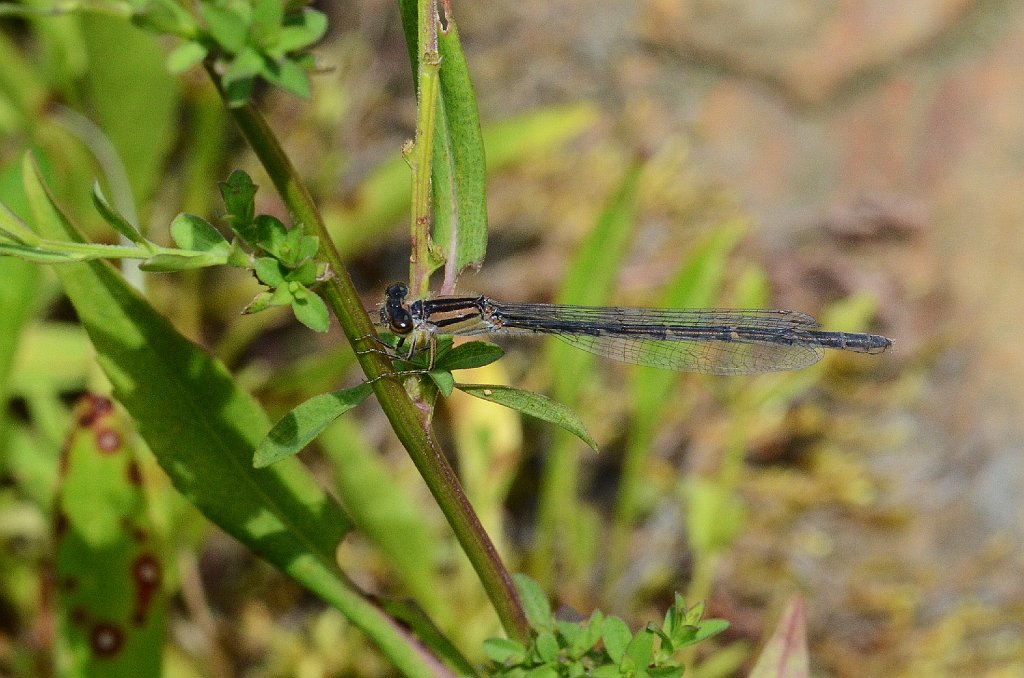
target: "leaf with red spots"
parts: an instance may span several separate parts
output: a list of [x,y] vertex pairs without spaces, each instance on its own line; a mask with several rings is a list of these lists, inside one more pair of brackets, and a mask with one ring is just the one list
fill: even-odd
[[164,567],[153,539],[141,469],[137,461],[132,428],[126,416],[106,397],[90,394],[83,397],[75,407],[74,424],[64,449],[56,512],[56,589],[61,630],[59,651],[66,653],[73,675],[159,675],[165,623],[164,598],[161,594]]

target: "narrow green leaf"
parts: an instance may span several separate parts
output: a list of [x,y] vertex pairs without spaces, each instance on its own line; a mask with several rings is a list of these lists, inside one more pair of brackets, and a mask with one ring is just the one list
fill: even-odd
[[162,547],[150,521],[142,472],[134,448],[134,434],[126,417],[105,397],[87,394],[75,408],[76,424],[64,449],[59,495],[56,504],[56,585],[61,633],[57,636],[67,645],[73,666],[68,675],[159,675],[162,659],[166,601],[163,584],[167,577]]
[[179,75],[184,73],[193,67],[201,63],[209,53],[207,48],[202,43],[195,41],[187,41],[175,48],[167,57],[167,68],[172,74]]
[[503,405],[535,418],[552,423],[573,434],[597,452],[597,444],[590,435],[579,416],[568,407],[541,394],[501,385],[459,384],[455,387],[476,397]]
[[372,391],[370,385],[365,383],[351,388],[318,395],[301,404],[278,421],[264,439],[257,445],[252,465],[257,468],[262,468],[300,451],[321,433],[327,425],[339,416],[365,401]]
[[[719,296],[725,281],[729,256],[741,241],[748,229],[748,224],[741,219],[721,224],[705,241],[698,245],[677,272],[658,305],[667,308],[704,308],[713,307]],[[660,419],[670,399],[669,392],[678,379],[678,374],[652,368],[635,370],[631,388],[641,436]]]
[[454,271],[458,274],[468,267],[480,267],[486,254],[487,232],[486,185],[486,164],[477,104],[465,57],[461,48],[457,27],[452,17],[448,17],[448,30],[439,32],[438,47],[441,57],[437,128],[435,136],[432,183],[434,194],[434,226],[432,234],[433,250],[446,259],[454,259]]
[[730,625],[727,620],[714,618],[701,621],[698,626],[698,630],[694,637],[693,642],[697,643],[719,634],[728,629]]
[[605,649],[610,658],[617,663],[621,662],[632,639],[633,635],[628,626],[621,618],[610,615],[604,619],[601,637],[604,643]]
[[284,17],[284,6],[280,0],[252,0],[252,26],[250,35],[255,44],[262,48],[266,48],[278,42],[282,22]]
[[170,233],[173,240],[181,249],[227,256],[232,248],[225,238],[211,224],[201,217],[186,213],[180,213],[172,222],[170,226]]
[[513,579],[531,627],[536,630],[546,629],[552,627],[554,621],[549,600],[540,585],[525,574],[515,572]]
[[330,326],[329,313],[325,303],[315,292],[307,290],[303,287],[304,294],[293,294],[292,307],[295,317],[304,325],[317,332],[327,332]]
[[149,244],[139,231],[128,220],[109,204],[98,181],[94,181],[92,196],[93,203],[97,210],[106,222],[120,234],[133,243],[146,246]]
[[15,214],[4,204],[0,202],[0,236],[8,237],[20,244],[31,246],[38,244],[40,240],[39,236],[33,231]]
[[459,345],[444,353],[439,353],[436,360],[435,366],[440,369],[449,370],[468,369],[480,367],[493,363],[504,355],[504,351],[497,345],[481,341],[472,341]]
[[[593,230],[577,250],[558,296],[560,303],[584,305],[601,305],[606,304],[617,280],[619,268],[628,249],[635,221],[637,196],[642,167],[636,163],[627,169],[615,193],[607,199]],[[552,373],[554,394],[559,399],[574,404],[585,381],[581,376],[589,373],[594,362],[594,357],[557,340],[550,340],[548,348],[548,359]]]

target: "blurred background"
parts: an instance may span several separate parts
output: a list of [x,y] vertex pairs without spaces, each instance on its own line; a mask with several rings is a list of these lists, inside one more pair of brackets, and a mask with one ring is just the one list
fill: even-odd
[[[698,676],[741,675],[794,593],[805,601],[814,676],[1024,676],[1024,416],[1024,356],[1020,347],[1024,204],[1017,193],[1024,179],[1024,11],[1008,0],[882,2],[700,0],[452,2],[478,98],[488,155],[491,238],[485,266],[461,279],[458,289],[516,301],[553,301],[590,284],[611,304],[790,308],[812,313],[830,328],[886,334],[896,345],[882,356],[834,356],[800,373],[737,378],[679,376],[603,363],[537,342],[505,342],[508,359],[460,380],[505,383],[548,393],[574,406],[603,448],[595,455],[549,428],[464,396],[438,407],[437,430],[509,566],[539,579],[568,616],[598,607],[640,625],[659,618],[677,590],[733,627],[696,658]],[[239,140],[202,72],[172,78],[162,66],[168,47],[110,18],[3,23],[10,82],[30,82],[35,117],[4,108],[2,158],[8,168],[31,143],[56,150],[60,198],[96,240],[111,237],[88,202],[92,176],[109,172],[94,150],[108,138],[123,163],[140,220],[158,242],[179,210],[216,218],[222,207],[214,184],[241,166],[260,184],[259,209],[286,218],[268,180]],[[387,0],[319,4],[331,20],[309,102],[268,90],[258,99],[320,204],[371,310],[385,285],[407,276],[408,169],[399,155],[416,117],[411,72],[395,3]],[[175,571],[170,580],[169,675],[388,675],[388,669],[345,620],[210,526],[172,492],[151,462],[146,468]],[[464,652],[479,660],[479,642],[499,629],[472,573],[383,418],[367,405],[334,424],[303,457],[361,526],[338,550],[345,570],[368,592],[415,598]],[[0,665],[20,674],[41,646],[38,574],[47,561],[57,454],[75,395],[99,383],[87,343],[55,284],[40,286],[37,319],[23,335],[9,381],[0,499],[3,548]],[[286,315],[237,315],[259,288],[244,272],[216,270],[148,277],[147,294],[182,330],[223,358],[276,417],[316,393],[360,380],[339,331],[317,338]]]

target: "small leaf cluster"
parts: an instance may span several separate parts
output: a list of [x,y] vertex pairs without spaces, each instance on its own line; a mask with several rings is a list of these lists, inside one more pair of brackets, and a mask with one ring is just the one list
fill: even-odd
[[314,66],[311,55],[304,51],[323,36],[327,28],[327,18],[322,12],[304,7],[302,2],[284,2],[280,0],[204,0],[198,3],[198,12],[202,20],[202,26],[174,0],[147,0],[133,16],[136,23],[163,33],[175,34],[187,40],[168,56],[168,68],[175,73],[181,73],[209,58],[220,75],[228,106],[240,106],[250,99],[257,77],[305,99],[311,93],[308,73]]
[[603,678],[626,676],[636,678],[674,678],[683,675],[684,667],[672,658],[679,649],[702,641],[725,630],[729,623],[716,619],[702,620],[703,604],[688,608],[678,594],[673,606],[669,609],[661,626],[652,623],[634,634],[622,619],[595,611],[585,621],[573,622],[555,619],[547,599],[539,585],[523,575],[514,575],[529,621],[534,633],[526,645],[508,639],[494,638],[485,641],[484,649],[491,662],[490,675],[511,678],[545,678],[593,676]]
[[252,252],[252,267],[257,277],[269,289],[258,294],[245,309],[244,313],[255,313],[273,306],[290,305],[296,318],[310,329],[324,333],[329,327],[329,315],[325,303],[311,288],[326,276],[326,265],[317,261],[316,257],[319,247],[319,237],[308,235],[299,224],[289,229],[278,218],[265,214],[255,215],[254,196],[258,188],[244,171],[236,170],[219,186],[228,212],[225,216],[238,240]]

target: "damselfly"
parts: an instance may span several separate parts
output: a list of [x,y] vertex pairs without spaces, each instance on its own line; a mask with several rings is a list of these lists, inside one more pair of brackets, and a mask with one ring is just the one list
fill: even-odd
[[464,336],[491,334],[524,335],[553,335],[582,350],[624,362],[678,371],[726,375],[736,375],[797,369],[811,365],[822,359],[825,348],[877,355],[890,347],[893,341],[883,336],[822,330],[813,317],[799,312],[778,310],[662,309],[498,302],[485,296],[439,297],[406,302],[410,290],[402,282],[388,286],[379,321],[397,336],[410,341],[410,352],[438,334]]

